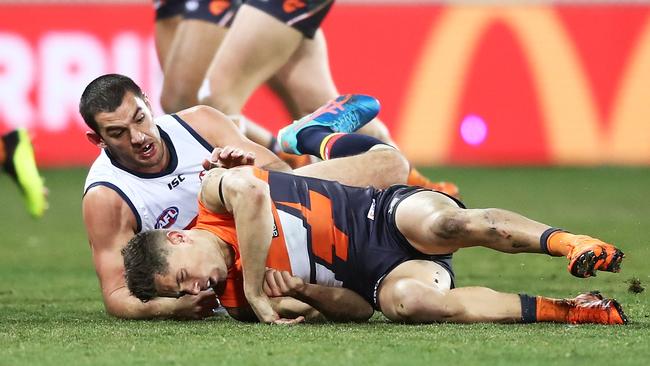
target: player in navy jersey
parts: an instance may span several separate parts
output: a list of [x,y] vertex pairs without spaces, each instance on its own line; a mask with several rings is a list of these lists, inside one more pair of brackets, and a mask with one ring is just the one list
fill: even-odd
[[[575,235],[502,209],[467,209],[457,200],[440,192],[397,184],[385,190],[348,187],[335,182],[243,167],[229,170],[215,169],[206,174],[199,197],[200,212],[196,227],[191,230],[152,230],[135,235],[123,251],[128,286],[134,295],[145,302],[160,296],[175,297],[215,287],[229,313],[243,320],[248,309],[264,323],[302,322],[302,317],[292,318],[300,304],[288,308],[269,299],[285,280],[284,273],[299,280],[292,296],[332,319],[361,320],[372,315],[370,304],[392,320],[406,322],[547,322],[623,324],[628,321],[619,303],[595,293],[584,293],[571,300],[503,293],[481,287],[455,288],[451,259],[453,253],[464,247],[482,246],[507,253],[538,253],[569,257],[569,273],[579,277],[590,277],[597,270],[619,272],[623,253],[612,245],[586,235]],[[372,151],[391,148],[365,136],[324,131],[341,123],[316,113],[282,131],[281,136],[295,135],[300,152],[330,150],[330,158],[351,153],[351,145]],[[269,267],[281,272],[275,284],[265,284],[265,270]],[[343,311],[335,299],[347,299]]]

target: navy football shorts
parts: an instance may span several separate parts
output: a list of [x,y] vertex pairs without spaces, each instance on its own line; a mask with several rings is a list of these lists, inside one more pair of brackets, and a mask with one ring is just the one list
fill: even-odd
[[244,0],[159,0],[154,2],[154,6],[156,11],[156,20],[158,20],[180,15],[185,19],[194,19],[206,21],[225,27],[229,26],[232,22],[238,9]]
[[[350,277],[344,286],[357,292],[378,309],[377,291],[384,277],[400,264],[410,260],[427,260],[437,263],[447,270],[451,278],[451,287],[454,288],[454,272],[452,266],[452,254],[436,255],[424,254],[413,247],[398,229],[395,220],[395,210],[403,200],[416,193],[429,190],[424,188],[402,185],[395,185],[378,192],[373,199],[373,207],[367,217],[373,221],[367,242],[355,246],[349,256],[353,258],[353,266],[357,268],[357,272],[365,275]],[[448,196],[454,200],[459,207],[466,208],[463,204],[455,198]]]
[[245,4],[252,6],[272,16],[282,22],[298,30],[306,37],[312,39],[334,2],[334,0],[245,0]]

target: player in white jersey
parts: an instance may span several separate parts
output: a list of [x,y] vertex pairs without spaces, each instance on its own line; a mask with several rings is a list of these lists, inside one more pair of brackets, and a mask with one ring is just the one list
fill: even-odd
[[[88,140],[103,150],[88,175],[83,198],[83,217],[89,239],[106,309],[112,315],[123,318],[152,318],[156,317],[199,318],[211,315],[216,303],[214,292],[208,291],[178,299],[159,299],[144,304],[130,294],[124,282],[124,269],[120,250],[133,235],[144,229],[159,227],[184,228],[191,224],[197,212],[196,197],[200,187],[203,157],[208,156],[212,147],[231,146],[212,156],[214,160],[224,158],[226,162],[254,160],[256,166],[271,170],[290,171],[289,167],[268,150],[247,140],[227,117],[213,108],[200,106],[181,111],[174,115],[160,117],[154,122],[149,103],[141,90],[130,78],[120,75],[110,74],[99,77],[87,86],[80,100],[80,113],[92,131],[87,132]],[[404,182],[408,173],[408,165],[402,157],[390,150],[384,150],[360,158],[354,157],[324,162],[301,168],[299,174],[343,181],[352,185],[384,187],[394,183]],[[252,152],[255,156],[245,155],[242,151]]]

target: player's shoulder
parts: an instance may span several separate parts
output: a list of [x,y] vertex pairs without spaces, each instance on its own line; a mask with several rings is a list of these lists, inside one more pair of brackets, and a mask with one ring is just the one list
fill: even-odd
[[229,120],[223,113],[212,107],[205,105],[198,105],[183,110],[176,113],[178,116],[194,127],[194,125],[198,125],[209,124],[212,122],[217,122],[223,120]]
[[83,206],[91,206],[94,208],[105,210],[114,209],[119,209],[127,205],[120,192],[108,185],[99,184],[89,187],[85,192],[82,199]]
[[176,115],[188,124],[193,129],[213,146],[218,146],[221,136],[229,131],[234,130],[236,131],[234,124],[226,115],[214,108],[204,105],[199,105],[180,111]]

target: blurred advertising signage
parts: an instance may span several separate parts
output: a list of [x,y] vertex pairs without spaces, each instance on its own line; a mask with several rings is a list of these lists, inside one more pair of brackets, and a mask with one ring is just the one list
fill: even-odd
[[[340,92],[363,92],[378,96],[382,102],[381,116],[404,151],[417,164],[650,164],[650,5],[585,5],[459,6],[437,5],[338,5],[334,7],[324,25],[329,47],[329,59]],[[162,79],[153,45],[153,12],[149,3],[101,5],[29,4],[0,6],[0,133],[16,126],[27,126],[36,136],[37,158],[42,165],[71,165],[91,163],[98,151],[84,139],[85,127],[77,112],[78,99],[87,82],[106,72],[121,72],[134,78],[150,95],[156,109]],[[266,89],[255,95],[243,112],[275,130],[287,122],[287,115]]]

